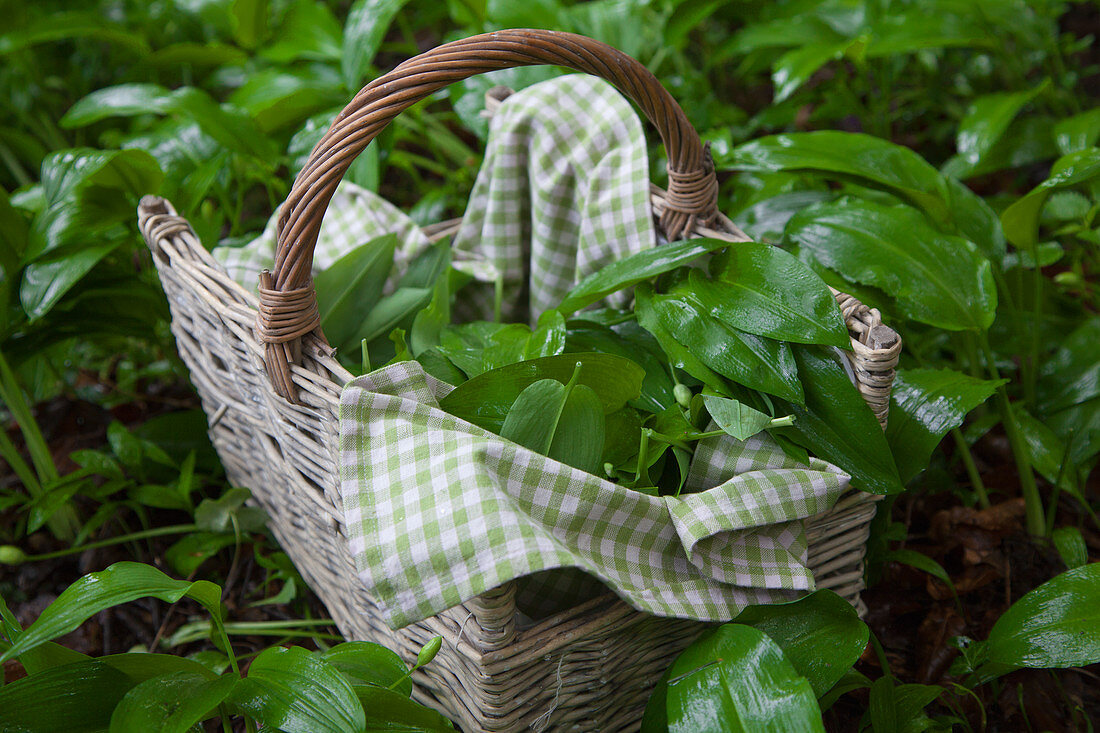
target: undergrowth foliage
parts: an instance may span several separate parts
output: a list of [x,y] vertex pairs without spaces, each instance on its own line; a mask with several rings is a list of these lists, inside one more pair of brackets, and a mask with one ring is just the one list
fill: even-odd
[[[481,348],[556,360],[570,337],[591,351],[629,348],[647,376],[615,408],[672,415],[656,430],[631,423],[633,445],[614,455],[572,455],[583,468],[639,490],[679,491],[652,468],[703,435],[691,420],[708,415],[739,440],[763,429],[842,466],[861,488],[883,494],[868,557],[869,582],[902,565],[922,575],[968,622],[941,644],[954,663],[923,681],[891,672],[890,653],[848,604],[826,590],[782,606],[751,608],[684,651],[659,684],[646,713],[645,730],[775,729],[978,730],[1006,725],[991,709],[1009,700],[1031,726],[1015,669],[1071,669],[1100,661],[1095,468],[1100,455],[1100,118],[1096,4],[1029,0],[795,0],[763,4],[699,0],[500,1],[496,0],[214,0],[155,3],[103,0],[82,6],[48,0],[7,6],[0,52],[0,340],[0,398],[13,429],[0,432],[0,562],[13,569],[108,548],[165,568],[125,560],[75,581],[24,630],[12,612],[16,576],[0,574],[0,659],[29,675],[0,688],[0,728],[118,730],[187,730],[204,719],[284,730],[451,729],[447,721],[410,700],[409,665],[379,646],[326,638],[325,619],[305,618],[304,584],[239,487],[229,487],[205,436],[205,419],[196,407],[168,328],[168,307],[135,224],[136,199],[153,191],[170,199],[207,245],[244,243],[260,231],[333,117],[366,81],[440,42],[502,27],[541,27],[589,34],[635,56],[659,77],[709,144],[721,182],[719,206],[756,241],[715,255],[707,272],[675,269],[709,251],[706,240],[693,242],[663,270],[638,257],[581,284],[533,329],[509,330]],[[466,80],[409,109],[354,162],[346,178],[401,205],[421,225],[462,214],[487,135],[483,92],[499,83],[519,89],[564,71],[534,66]],[[987,623],[977,623],[954,567],[929,555],[902,512],[922,503],[990,518],[1019,501],[1027,536],[1064,566],[1013,592]],[[380,330],[346,312],[370,263],[331,274],[324,327],[354,367],[414,356],[460,382],[452,411],[495,398],[484,377],[511,363],[463,360],[438,339],[452,325],[428,304],[453,296],[446,275],[424,290],[426,301]],[[905,340],[886,432],[878,464],[822,427],[845,415],[866,428],[858,396],[844,395],[821,346],[846,346],[825,283],[876,307]],[[586,376],[623,365],[572,360],[510,395],[493,430],[550,454],[569,425],[605,425]],[[139,653],[89,657],[53,642],[102,610],[140,601],[198,603],[204,611]],[[795,279],[803,313],[750,338],[780,345],[762,370],[722,371],[713,311],[745,307],[712,284],[739,281],[772,307],[795,296],[775,283],[778,270]],[[43,420],[45,405],[79,401],[112,411],[90,445],[68,450]],[[234,620],[222,603],[248,552],[266,576],[254,603],[293,609],[278,621]],[[617,289],[634,286],[638,303],[630,339],[615,322],[573,314]],[[1065,691],[1059,671],[1061,724],[1090,730],[1100,702]],[[260,650],[242,675],[233,641],[253,633],[306,644]],[[547,426],[514,409],[523,397],[567,416]],[[209,647],[188,657],[166,654],[198,640]],[[671,314],[688,312],[691,328],[669,329]],[[653,148],[653,178],[662,181],[663,156]]]

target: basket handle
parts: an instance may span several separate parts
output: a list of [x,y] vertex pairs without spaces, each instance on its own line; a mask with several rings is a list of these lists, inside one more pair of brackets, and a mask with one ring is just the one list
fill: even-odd
[[668,203],[659,223],[670,241],[680,238],[698,222],[709,223],[716,217],[718,186],[710,156],[681,109],[652,73],[636,60],[601,42],[575,34],[542,30],[521,29],[492,32],[445,44],[411,59],[365,86],[336,118],[296,178],[278,219],[276,256],[273,271],[260,274],[258,336],[265,345],[265,361],[277,393],[297,403],[297,391],[290,378],[290,364],[299,360],[302,336],[314,332],[323,339],[311,276],[313,254],[323,216],[335,189],[354,159],[400,112],[439,89],[476,74],[504,68],[544,64],[563,66],[604,78],[635,102],[659,131],[668,156]]

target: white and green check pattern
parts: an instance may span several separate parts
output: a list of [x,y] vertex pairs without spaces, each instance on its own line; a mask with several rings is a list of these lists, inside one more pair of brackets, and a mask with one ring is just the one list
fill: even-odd
[[[813,587],[802,519],[829,509],[849,484],[846,474],[815,458],[808,467],[791,461],[766,435],[742,443],[726,436],[701,441],[694,455],[685,492],[679,497],[655,497],[635,492],[541,456],[440,410],[437,403],[452,387],[425,374],[417,362],[404,362],[364,375],[345,386],[340,405],[340,485],[350,549],[363,582],[394,628],[423,619],[508,581],[517,580],[517,602],[526,614],[536,617],[571,605],[609,587],[634,607],[656,614],[714,621],[729,620],[748,604],[790,600]],[[493,117],[486,157],[454,246],[454,263],[479,279],[460,293],[454,313],[467,319],[491,317],[494,278],[503,278],[507,320],[525,321],[556,305],[577,281],[613,261],[654,245],[645,142],[640,122],[629,105],[606,81],[574,74],[536,85],[510,96]],[[396,272],[428,242],[409,218],[373,193],[341,183],[323,221],[313,265],[319,271],[362,242],[395,231],[402,244]],[[239,283],[255,288],[260,271],[274,260],[274,216],[262,236],[242,248],[216,248],[215,255]],[[630,294],[620,293],[611,303],[628,306]]]
[[[323,270],[356,247],[374,238],[387,233],[396,233],[399,243],[395,256],[394,270],[390,277],[390,288],[406,270],[408,262],[429,245],[428,239],[419,228],[408,216],[375,193],[349,182],[341,182],[335,192],[323,219],[314,253],[313,266],[314,274]],[[214,248],[212,254],[226,269],[228,275],[243,286],[255,290],[258,286],[260,272],[274,266],[278,209],[268,221],[262,235],[242,246],[221,246]]]
[[[508,97],[492,118],[486,154],[454,245],[455,257],[487,260],[502,274],[504,289],[503,319],[512,322],[534,322],[541,313],[555,307],[580,279],[625,256],[657,244],[649,200],[647,149],[641,123],[627,101],[606,81],[586,75],[569,75],[535,85]],[[459,315],[468,320],[492,318],[493,287],[475,282],[464,291]],[[607,299],[609,304],[625,308],[630,302],[630,293],[622,292]]]
[[[790,460],[767,436],[741,443],[730,438],[709,439],[698,449],[690,471],[690,494],[658,497],[632,491],[529,450],[442,411],[437,404],[453,387],[426,375],[417,362],[401,362],[360,377],[344,388],[340,411],[341,492],[350,547],[358,572],[390,625],[397,628],[438,613],[509,580],[556,568],[576,568],[604,583],[635,608],[655,614],[713,621],[729,620],[748,604],[791,600],[814,586],[807,567],[807,544],[800,519],[828,510],[848,485],[848,477],[836,468],[815,458],[807,467]],[[533,617],[560,604],[563,599],[548,593],[561,580],[571,595],[578,573],[537,575],[546,603],[520,604]]]

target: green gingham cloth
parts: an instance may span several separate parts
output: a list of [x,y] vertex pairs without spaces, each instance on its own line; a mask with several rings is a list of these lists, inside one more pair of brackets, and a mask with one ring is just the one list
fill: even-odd
[[[805,465],[791,460],[766,433],[740,443],[727,435],[698,442],[684,491],[679,497],[656,497],[636,492],[542,456],[440,410],[439,402],[453,387],[426,374],[417,362],[400,362],[352,380],[341,393],[339,437],[340,485],[348,544],[361,579],[394,629],[428,617],[511,580],[517,580],[517,603],[534,618],[581,601],[608,587],[634,607],[657,615],[727,621],[749,604],[788,601],[814,588],[802,519],[828,510],[848,487],[849,476],[818,458]],[[503,279],[507,321],[529,321],[556,304],[581,278],[622,257],[655,245],[644,134],[634,110],[609,84],[592,77],[572,75],[541,83],[510,96],[493,117],[485,159],[453,247],[455,265],[477,278],[458,295],[455,312],[466,318],[491,317],[493,280]],[[341,183],[323,221],[313,264],[319,271],[362,242],[389,231],[399,234],[397,271],[428,244],[425,236],[405,215],[373,193]],[[243,248],[216,248],[215,255],[238,281],[254,288],[260,271],[274,262],[274,216],[262,236]],[[608,303],[626,307],[631,295],[620,292]]]
[[[848,485],[848,475],[816,458],[806,466],[788,458],[767,434],[740,442],[726,435],[701,441],[691,464],[685,492],[678,497],[650,495],[628,489],[538,454],[440,410],[438,403],[453,387],[426,374],[417,362],[400,362],[360,377],[345,386],[340,407],[340,481],[349,545],[361,578],[394,629],[443,611],[504,582],[555,568],[575,568],[603,582],[633,607],[658,615],[713,621],[728,621],[747,605],[792,600],[815,586],[807,566],[807,542],[801,520],[829,509]],[[534,598],[521,607],[534,617],[559,605],[560,598],[548,597],[546,609]],[[542,573],[539,588],[546,593],[554,587],[554,575]],[[567,586],[578,575],[562,574]]]

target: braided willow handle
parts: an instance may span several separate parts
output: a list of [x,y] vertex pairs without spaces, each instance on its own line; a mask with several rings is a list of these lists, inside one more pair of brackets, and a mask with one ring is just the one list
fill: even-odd
[[710,158],[682,110],[651,72],[633,58],[601,42],[578,35],[542,30],[503,30],[445,44],[409,60],[364,87],[334,121],[295,180],[279,218],[274,272],[261,275],[258,336],[266,345],[265,360],[276,389],[284,398],[297,401],[288,366],[300,356],[300,338],[311,331],[322,336],[311,275],[313,253],[323,216],[335,189],[354,159],[400,112],[444,86],[477,74],[503,68],[543,64],[564,66],[607,79],[637,104],[658,130],[667,151],[669,181],[668,204],[660,223],[669,240],[679,239],[698,222],[709,223],[716,217],[718,186]]

